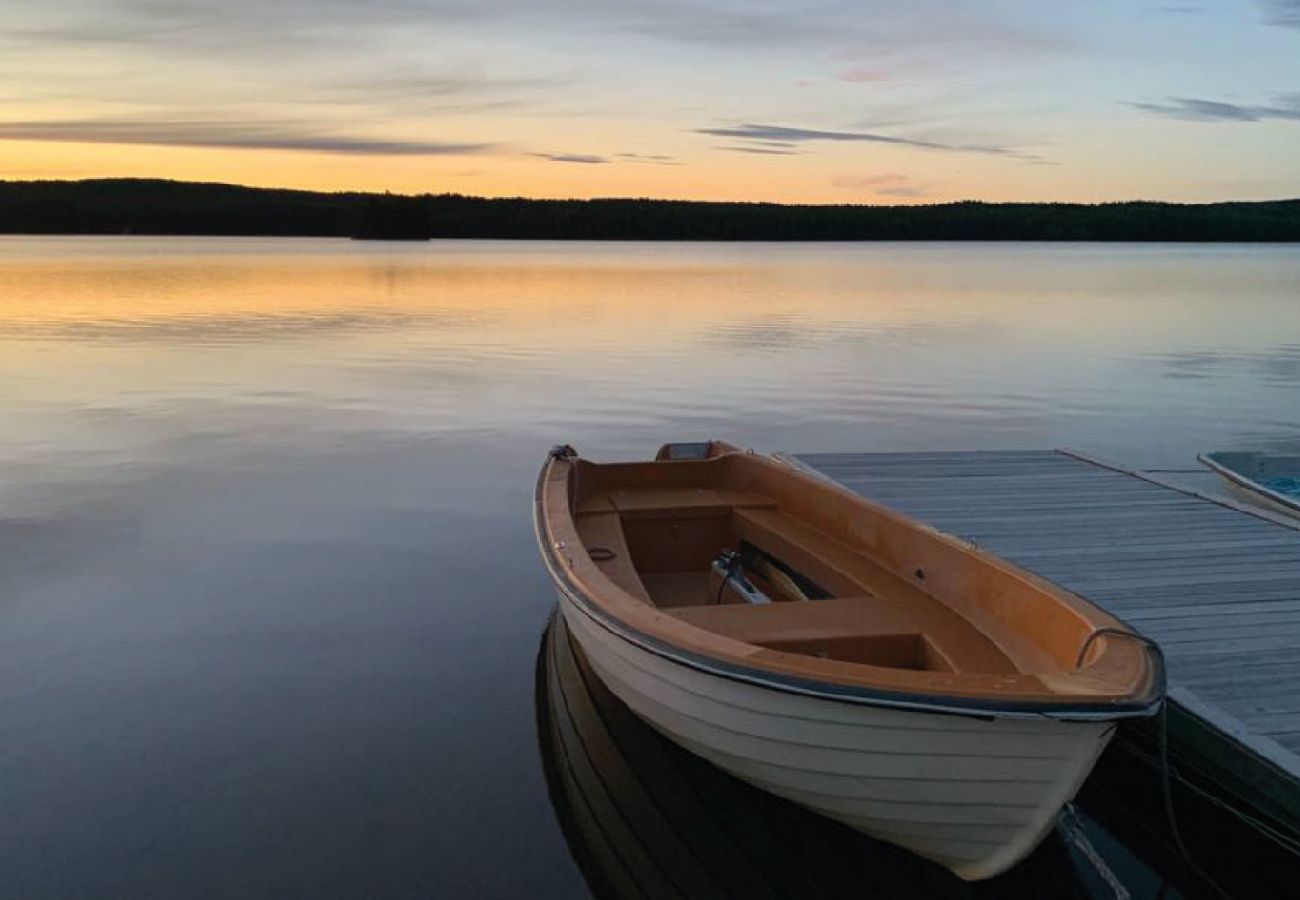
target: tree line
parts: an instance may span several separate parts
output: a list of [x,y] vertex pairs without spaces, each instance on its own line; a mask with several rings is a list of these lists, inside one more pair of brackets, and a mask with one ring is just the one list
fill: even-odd
[[1139,201],[1095,204],[961,202],[911,206],[821,205],[621,199],[575,200],[494,199],[451,194],[402,195],[349,192],[331,193],[142,179],[102,179],[79,181],[0,181],[0,233],[276,236],[319,236],[391,239],[480,238],[519,239],[785,241],[934,240],[1137,241],[1300,241],[1300,200],[1182,204]]

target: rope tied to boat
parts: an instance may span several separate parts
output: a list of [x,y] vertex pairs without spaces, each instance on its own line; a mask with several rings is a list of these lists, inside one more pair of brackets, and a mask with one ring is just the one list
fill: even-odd
[[1067,802],[1063,806],[1057,823],[1067,839],[1075,846],[1109,890],[1115,900],[1132,900],[1132,895],[1113,871],[1088,837],[1085,827],[1073,802]]

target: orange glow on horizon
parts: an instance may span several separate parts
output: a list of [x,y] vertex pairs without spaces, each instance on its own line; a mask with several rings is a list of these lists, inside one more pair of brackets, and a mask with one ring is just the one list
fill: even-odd
[[1034,166],[1008,159],[900,148],[819,147],[794,161],[789,158],[729,153],[706,147],[694,153],[683,153],[677,165],[654,165],[618,159],[602,164],[555,162],[510,152],[461,156],[387,156],[258,149],[225,149],[124,144],[0,141],[0,178],[18,180],[134,177],[229,183],[260,187],[331,191],[364,191],[404,193],[458,193],[489,197],[576,198],[612,197],[831,204],[847,203],[887,205],[947,202],[959,200],[1101,202],[1117,199],[1164,199],[1196,201],[1223,199],[1211,185],[1197,191],[1176,190],[1161,178],[1159,162],[1139,159],[1121,173],[1111,169],[1108,180],[1078,177],[1077,166]]

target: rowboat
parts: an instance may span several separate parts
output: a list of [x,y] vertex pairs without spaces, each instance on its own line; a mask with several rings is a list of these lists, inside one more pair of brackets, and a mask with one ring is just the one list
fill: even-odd
[[665,445],[652,461],[601,464],[580,458],[571,447],[553,448],[539,475],[534,509],[537,538],[567,628],[604,685],[636,714],[673,741],[744,781],[941,864],[968,881],[991,877],[1013,867],[1038,845],[1086,777],[1122,718],[1152,715],[1163,700],[1164,671],[1155,646],[1094,605],[983,551],[785,463],[717,442]]
[[1300,517],[1300,456],[1257,452],[1216,452],[1198,455],[1198,460],[1218,475],[1232,494],[1245,501],[1271,511],[1294,517]]

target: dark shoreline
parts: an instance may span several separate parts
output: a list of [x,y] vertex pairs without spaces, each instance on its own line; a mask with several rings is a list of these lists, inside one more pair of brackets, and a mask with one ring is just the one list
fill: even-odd
[[331,193],[144,179],[104,179],[80,181],[0,181],[0,234],[100,234],[341,237],[383,240],[466,238],[545,240],[743,241],[1047,241],[1139,242],[1300,242],[1300,200],[1182,204],[1137,201],[1099,204],[966,202],[910,206],[808,205],[628,199],[569,200],[493,199],[450,194],[409,196],[352,192]]

